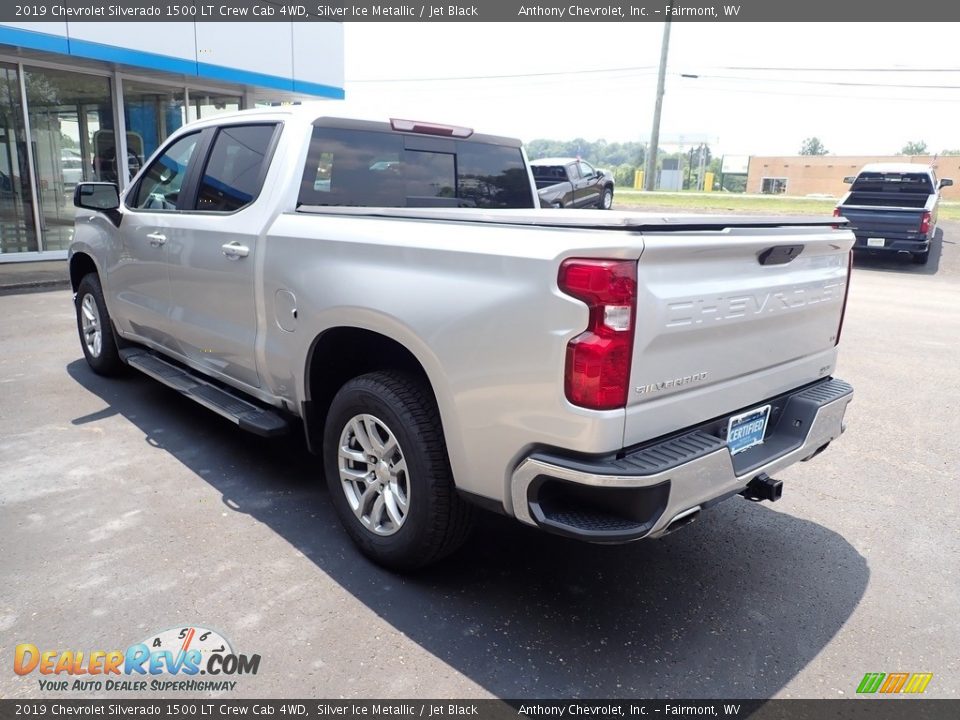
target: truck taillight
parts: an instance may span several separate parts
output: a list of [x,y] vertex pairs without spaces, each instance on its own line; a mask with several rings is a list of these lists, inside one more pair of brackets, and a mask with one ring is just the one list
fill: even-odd
[[919,230],[921,234],[928,234],[930,230],[931,218],[931,213],[925,210],[922,216]]
[[[842,212],[839,207],[835,207],[833,211],[833,217],[842,217]],[[840,229],[842,225],[836,224],[831,227],[835,230]]]
[[852,276],[853,262],[853,250],[851,249],[848,255],[848,268],[840,319],[837,332],[835,345],[839,344],[843,326]]
[[589,309],[589,318],[586,330],[571,340],[567,345],[565,371],[565,395],[570,402],[581,407],[600,410],[625,407],[628,396],[636,309],[637,277],[636,261],[573,258],[566,260],[560,266],[558,285],[563,292],[586,303]]

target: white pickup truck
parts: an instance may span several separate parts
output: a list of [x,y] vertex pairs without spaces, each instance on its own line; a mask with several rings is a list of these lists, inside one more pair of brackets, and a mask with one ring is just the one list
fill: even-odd
[[520,142],[460,128],[406,121],[375,123],[319,117],[315,107],[257,109],[190,124],[169,137],[122,194],[110,183],[78,184],[76,230],[69,261],[82,349],[92,370],[105,376],[132,366],[252,432],[271,435],[302,427],[344,526],[363,552],[385,566],[409,570],[451,553],[466,536],[475,507],[493,510],[549,531],[605,544],[661,536],[691,522],[708,506],[737,494],[756,500],[779,498],[782,484],[769,477],[787,465],[813,457],[840,435],[853,388],[833,376],[845,305],[853,236],[841,219],[669,216],[537,208],[535,187]]

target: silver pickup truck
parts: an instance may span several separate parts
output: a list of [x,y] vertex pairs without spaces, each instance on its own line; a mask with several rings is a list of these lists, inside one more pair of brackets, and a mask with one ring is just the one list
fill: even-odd
[[450,553],[463,541],[477,506],[552,532],[605,544],[661,536],[694,520],[702,510],[733,495],[776,501],[783,486],[770,476],[792,463],[813,457],[841,434],[853,388],[833,376],[844,313],[853,236],[842,220],[654,215],[536,208],[535,189],[521,143],[461,128],[406,121],[375,123],[319,117],[315,107],[257,109],[190,124],[169,137],[121,195],[113,184],[80,183],[75,191],[76,230],[69,261],[82,350],[92,370],[107,376],[132,366],[255,434],[272,435],[302,428],[344,526],[363,552],[388,568],[413,569]]

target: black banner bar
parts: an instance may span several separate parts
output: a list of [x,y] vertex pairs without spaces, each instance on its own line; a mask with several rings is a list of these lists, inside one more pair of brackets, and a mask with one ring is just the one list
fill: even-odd
[[870,696],[840,700],[591,700],[303,700],[222,700],[209,698],[153,700],[0,700],[0,720],[18,718],[137,717],[194,719],[232,717],[312,718],[354,720],[400,720],[408,718],[431,720],[452,720],[456,718],[480,718],[484,720],[503,720],[549,718],[568,720],[626,718],[659,720],[663,718],[730,718],[760,720],[954,720],[960,716],[960,700],[945,700]]
[[960,3],[937,0],[914,0],[907,2],[892,0],[737,0],[683,0],[675,3],[657,0],[592,0],[580,2],[526,2],[522,0],[476,0],[472,2],[411,2],[407,0],[376,2],[369,0],[181,0],[37,0],[30,2],[4,0],[0,5],[0,22],[108,22],[115,21],[256,22],[325,21],[348,22],[381,21],[456,22],[464,21],[633,22],[691,21],[702,22],[792,22],[815,21],[846,22],[907,22],[960,20]]

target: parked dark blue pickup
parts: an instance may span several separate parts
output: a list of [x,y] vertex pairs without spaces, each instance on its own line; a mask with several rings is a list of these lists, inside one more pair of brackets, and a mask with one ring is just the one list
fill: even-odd
[[841,200],[834,212],[834,216],[842,216],[850,222],[856,237],[855,252],[896,253],[910,256],[917,264],[927,264],[930,245],[935,233],[940,188],[954,184],[951,178],[938,180],[932,168],[906,163],[867,164],[856,177],[845,178],[845,182],[852,183],[851,189]]

